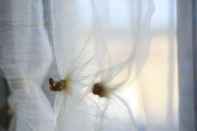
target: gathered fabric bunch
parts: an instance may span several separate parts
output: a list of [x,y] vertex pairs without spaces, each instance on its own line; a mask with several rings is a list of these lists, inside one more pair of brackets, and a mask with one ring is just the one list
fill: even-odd
[[[118,124],[116,123],[110,123],[111,118],[106,115],[111,110],[110,105],[117,101],[122,105],[120,108],[125,108],[129,115],[127,127],[122,129],[116,129],[120,131],[130,130],[135,131],[140,131],[130,107],[119,92],[130,79],[134,80],[139,75],[148,54],[150,38],[149,32],[151,17],[154,10],[154,5],[152,0],[129,0],[128,5],[125,5],[128,22],[126,26],[117,24],[112,16],[118,14],[118,10],[110,7],[110,0],[87,0],[82,3],[76,0],[60,0],[56,1],[44,0],[7,0],[0,6],[5,14],[0,20],[0,38],[5,44],[0,44],[0,67],[3,71],[8,82],[11,92],[9,100],[10,106],[15,113],[10,126],[10,131],[104,131],[106,124]],[[48,79],[48,87],[47,92],[55,95],[54,102],[50,101],[41,86],[46,85],[45,79]],[[51,76],[47,76],[53,63],[57,69],[58,78]],[[114,14],[110,14],[110,9],[117,10]],[[81,12],[81,8],[84,8],[84,12]],[[8,13],[7,8],[11,8]],[[113,131],[116,130],[111,127]]]
[[[62,14],[55,14],[55,19],[59,19],[61,21],[57,21],[54,32],[54,41],[58,41],[62,43],[63,47],[62,52],[58,50],[58,44],[55,45],[56,53],[57,66],[59,70],[60,79],[50,78],[49,81],[49,86],[50,90],[56,92],[56,96],[54,105],[54,109],[56,118],[56,124],[55,131],[70,131],[74,130],[89,131],[101,131],[106,130],[105,125],[110,123],[112,124],[106,114],[110,109],[111,104],[117,101],[126,109],[126,114],[129,116],[128,121],[128,125],[119,129],[115,126],[113,130],[127,130],[140,131],[139,127],[135,120],[134,116],[129,104],[124,99],[118,91],[131,79],[131,75],[134,75],[133,80],[139,75],[148,54],[148,49],[150,38],[148,34],[150,25],[151,15],[154,11],[154,6],[153,1],[149,0],[146,9],[143,13],[137,11],[133,13],[131,29],[127,29],[131,32],[125,35],[129,37],[133,37],[131,43],[125,43],[128,49],[128,54],[122,58],[117,60],[113,60],[121,50],[114,56],[110,53],[114,49],[109,46],[116,46],[107,42],[113,36],[112,29],[108,29],[110,24],[109,7],[110,4],[101,0],[90,0],[89,3],[91,14],[92,23],[90,29],[85,31],[85,41],[83,36],[81,41],[76,39],[76,37],[80,38],[83,27],[80,27],[78,22],[80,14],[77,10],[77,4],[74,2],[66,2],[67,5],[70,5],[69,8],[61,8],[67,13],[68,17],[63,17],[66,19],[62,19]],[[138,10],[143,5],[139,5],[142,3],[135,1],[132,6]],[[60,33],[60,27],[63,33]],[[65,5],[63,1],[61,5]],[[60,23],[64,23],[63,27]],[[145,48],[142,44],[146,44]],[[135,70],[133,66],[137,66]],[[58,39],[65,39],[61,41]],[[124,47],[123,43],[120,44]],[[56,10],[59,10],[59,6]],[[62,61],[57,62],[61,59]]]

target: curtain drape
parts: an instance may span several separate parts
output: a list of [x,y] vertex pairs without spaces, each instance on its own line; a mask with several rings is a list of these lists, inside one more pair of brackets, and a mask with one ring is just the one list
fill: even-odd
[[44,26],[45,22],[43,18],[43,5],[41,1],[11,0],[1,1],[0,8],[0,37],[1,41],[0,52],[0,67],[5,75],[9,85],[11,91],[11,95],[9,99],[10,104],[11,108],[15,114],[10,128],[13,128],[10,130],[23,131],[29,131],[34,130],[38,131],[49,130],[53,130],[55,122],[52,109],[48,100],[42,90],[41,87],[44,77],[45,77],[52,59],[51,47],[50,47],[47,34]]
[[[0,49],[0,67],[9,83],[11,94],[9,100],[10,106],[14,113],[14,117],[10,126],[10,131],[78,131],[144,131],[178,131],[178,106],[176,42],[176,0],[163,0],[159,1],[155,0],[60,0],[56,1],[44,0],[8,0],[1,3],[0,8],[0,38],[1,42]],[[54,92],[48,88],[48,83],[44,80],[54,77],[49,75],[51,64],[57,71],[58,77],[53,78],[55,82],[60,81],[64,89]],[[54,100],[48,98],[48,94],[43,92],[43,87],[54,95]]]

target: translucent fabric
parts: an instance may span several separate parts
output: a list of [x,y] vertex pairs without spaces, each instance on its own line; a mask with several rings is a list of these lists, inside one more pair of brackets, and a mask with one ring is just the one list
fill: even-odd
[[[75,130],[82,130],[86,131],[91,130],[99,131],[104,130],[113,130],[124,131],[128,130],[145,131],[161,131],[178,130],[178,112],[177,108],[178,102],[176,83],[176,53],[175,14],[176,6],[175,1],[134,0],[67,0],[65,0],[51,3],[52,10],[51,12],[53,27],[51,31],[53,35],[54,51],[55,56],[59,73],[62,79],[69,74],[70,70],[74,72],[70,77],[75,81],[72,83],[80,85],[71,86],[72,93],[68,94],[61,93],[57,93],[57,97],[54,105],[56,112],[56,131]],[[93,93],[93,85],[98,82],[103,82],[111,92],[108,97],[101,98]],[[161,75],[156,69],[161,65]],[[160,83],[152,81],[155,76]],[[80,71],[76,73],[75,70]],[[158,59],[162,59],[160,62]],[[160,94],[160,96],[155,95]]]
[[[122,97],[114,92],[111,94],[109,98],[98,98],[92,94],[92,87],[96,81],[104,81],[109,88],[116,89],[122,88],[125,83],[131,78],[135,79],[139,74],[148,55],[151,37],[150,28],[151,17],[154,11],[154,4],[152,0],[120,1],[116,1],[116,2],[108,0],[106,1],[102,0],[70,1],[61,0],[52,4],[52,13],[53,27],[52,31],[53,35],[54,50],[58,69],[62,80],[69,75],[71,78],[73,83],[79,84],[79,86],[71,86],[71,94],[58,93],[54,104],[57,120],[56,131],[75,130],[79,129],[84,131],[93,130],[97,131],[102,130],[115,130],[116,127],[119,130],[140,130],[140,127],[136,123],[133,113],[128,104]],[[121,118],[117,117],[111,121],[112,118],[105,118],[108,110],[117,105],[118,102],[122,107],[116,111],[126,110],[124,114],[130,116],[125,119],[125,121],[117,125],[121,128],[120,129],[115,126],[115,122]],[[80,116],[86,114],[85,117],[80,117],[76,120],[75,116],[70,116],[70,114],[75,114]],[[72,103],[72,105],[67,105],[67,103]],[[123,19],[119,23],[119,19]],[[107,128],[103,127],[107,124]]]
[[[174,3],[170,6],[171,2],[162,4],[167,11],[167,16],[163,24],[160,16],[164,12],[160,12],[161,5],[155,0],[59,0],[55,1],[49,0],[6,0],[0,6],[0,41],[0,67],[3,71],[10,87],[11,93],[9,101],[11,108],[15,114],[10,127],[10,131],[102,131],[178,131],[177,107],[176,80],[176,51],[174,16],[169,15],[171,10],[174,15],[175,9]],[[45,85],[44,80],[53,76],[46,76],[50,70],[51,63],[55,65],[59,76],[57,78],[53,78],[55,82],[63,80],[65,85],[63,90],[54,92],[55,96],[54,102],[49,100],[43,91],[41,86]],[[101,85],[104,93],[99,95],[97,91],[93,91],[97,84]],[[161,83],[153,82],[154,77]],[[161,66],[161,74],[159,73],[158,66]],[[162,38],[166,38],[163,43]],[[162,96],[158,98],[157,94]],[[162,63],[164,60],[167,64]],[[170,7],[169,11],[166,7]]]
[[43,18],[43,4],[41,0],[32,0],[28,1],[24,0],[8,0],[4,1],[1,1],[0,8],[0,37],[1,41],[0,48],[0,67],[5,75],[5,76],[8,81],[11,92],[11,95],[9,100],[11,108],[14,112],[15,122],[12,123],[11,128],[12,131],[41,131],[45,130],[52,131],[54,127],[55,122],[52,108],[48,100],[43,92],[41,88],[42,83],[48,71],[48,69],[52,60],[52,55],[51,48],[49,44],[48,37],[45,28],[45,22]]

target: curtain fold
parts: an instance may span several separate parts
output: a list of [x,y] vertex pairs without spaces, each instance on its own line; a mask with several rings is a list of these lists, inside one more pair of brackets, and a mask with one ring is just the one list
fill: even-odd
[[9,99],[11,110],[13,110],[15,122],[10,126],[16,131],[41,131],[45,130],[52,131],[54,127],[54,121],[52,108],[48,100],[43,92],[41,88],[42,83],[47,71],[52,59],[52,55],[51,50],[44,26],[45,25],[43,15],[43,5],[41,0],[32,1],[20,0],[8,0],[4,1],[1,1],[0,10],[0,16],[1,14],[0,23],[0,37],[1,41],[0,50],[0,67],[5,75],[4,77],[7,79],[11,92],[11,95]]

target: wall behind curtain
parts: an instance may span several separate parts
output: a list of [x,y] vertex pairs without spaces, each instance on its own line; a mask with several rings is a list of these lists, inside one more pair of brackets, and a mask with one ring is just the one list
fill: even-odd
[[196,60],[195,53],[195,32],[193,32],[195,29],[194,23],[193,23],[195,19],[194,15],[196,14],[194,10],[195,4],[194,0],[178,0],[177,3],[178,7],[177,10],[178,22],[177,20],[178,26],[177,32],[178,36],[178,57],[179,77],[179,93],[180,99],[179,106],[179,110],[180,116],[179,114],[180,127],[180,131],[194,131],[196,130],[195,126],[196,126],[195,116],[196,110],[195,112],[196,107],[195,102],[195,81],[194,83],[195,77],[195,58]]

